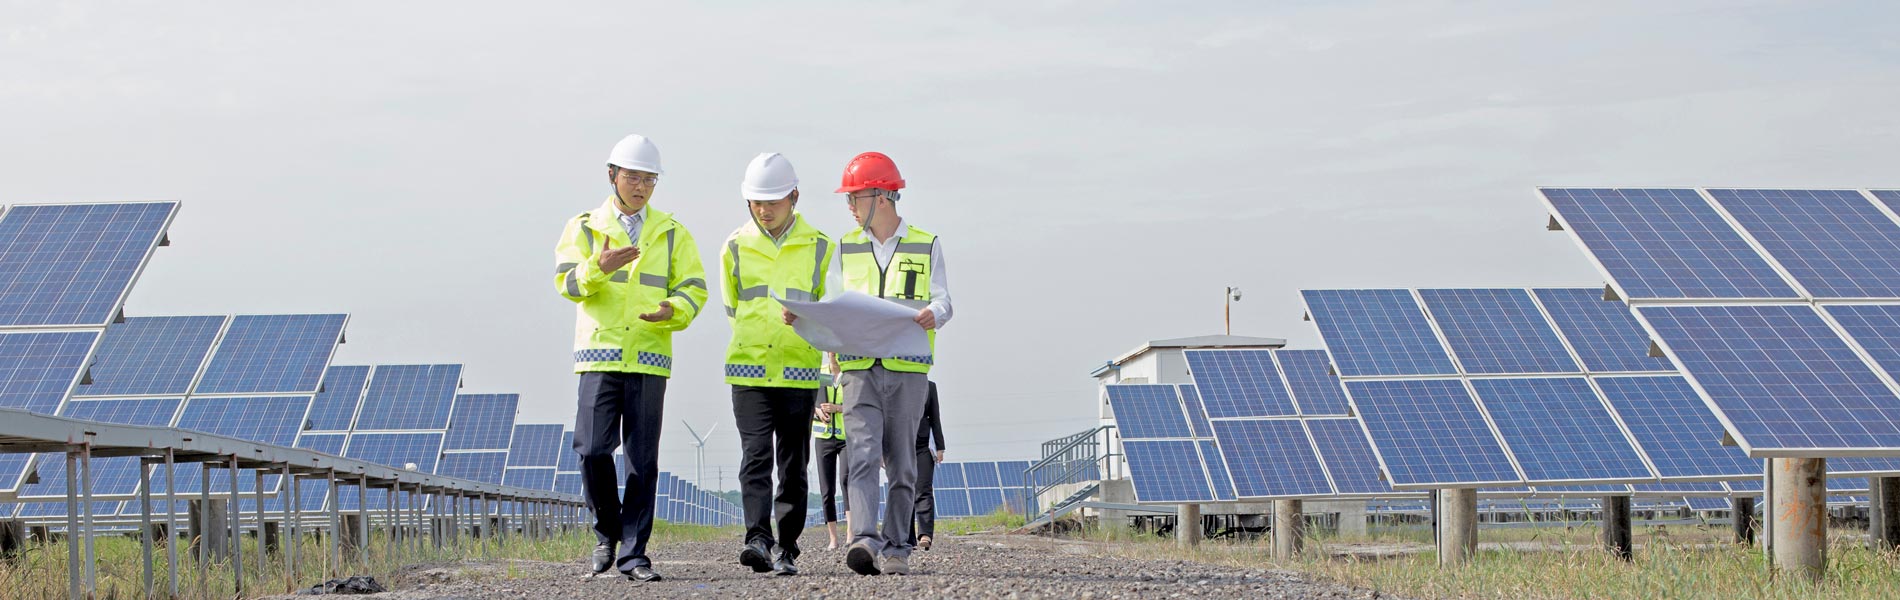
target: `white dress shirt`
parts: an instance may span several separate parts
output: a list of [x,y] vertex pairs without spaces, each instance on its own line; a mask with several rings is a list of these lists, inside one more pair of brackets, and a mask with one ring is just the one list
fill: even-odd
[[641,234],[647,210],[646,206],[642,206],[640,210],[631,215],[623,213],[618,214],[618,219],[633,244],[637,245]]

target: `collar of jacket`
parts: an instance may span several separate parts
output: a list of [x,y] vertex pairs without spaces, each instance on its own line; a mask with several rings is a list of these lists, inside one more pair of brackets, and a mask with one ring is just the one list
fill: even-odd
[[740,228],[739,237],[748,239],[748,243],[753,240],[761,241],[767,245],[773,245],[782,248],[789,245],[804,244],[811,243],[820,236],[820,232],[804,220],[801,213],[794,211],[793,216],[794,221],[788,230],[784,234],[782,242],[775,241],[766,233],[762,229],[754,219],[749,225]]
[[[624,228],[619,221],[621,213],[615,205],[615,198],[609,196],[602,205],[589,213],[588,225],[597,232],[604,233],[620,247],[636,242],[628,239]],[[644,241],[654,240],[665,231],[674,227],[675,223],[670,213],[653,208],[649,204],[646,208],[646,216],[642,224],[641,235]]]

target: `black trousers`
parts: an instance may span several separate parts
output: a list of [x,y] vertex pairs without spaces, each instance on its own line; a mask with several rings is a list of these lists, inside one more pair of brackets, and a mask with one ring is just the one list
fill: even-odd
[[839,497],[848,497],[848,477],[842,477],[839,469],[846,442],[840,439],[818,438],[813,440],[817,456],[817,465],[819,476],[819,487],[825,523],[840,521]]
[[[637,567],[652,565],[645,552],[652,530],[658,469],[657,464],[667,378],[644,374],[593,372],[580,374],[574,448],[580,456],[584,497],[595,518],[594,529],[599,543],[619,545],[616,566],[625,573]],[[620,482],[613,455],[615,448],[624,448],[627,465],[625,480]],[[618,494],[624,483],[624,498]]]
[[[797,541],[804,527],[808,502],[807,470],[811,446],[811,416],[816,398],[810,389],[740,386],[733,386],[732,403],[742,447],[742,459],[739,475],[747,543],[761,542],[781,547],[790,557],[799,556]],[[776,464],[778,483],[777,495],[773,494],[773,472]],[[775,514],[777,522],[777,537],[772,527]]]
[[912,529],[912,543],[914,547],[917,536],[930,536],[934,538],[934,473],[935,455],[927,446],[916,450],[916,499],[914,505],[915,525]]

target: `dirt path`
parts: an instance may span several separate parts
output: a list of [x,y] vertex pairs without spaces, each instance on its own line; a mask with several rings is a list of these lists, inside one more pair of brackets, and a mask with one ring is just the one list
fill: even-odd
[[736,564],[737,541],[669,544],[655,548],[656,568],[667,580],[643,585],[616,577],[586,578],[580,556],[570,563],[510,562],[415,568],[393,583],[391,592],[374,598],[438,598],[550,600],[568,598],[594,600],[625,598],[876,598],[903,600],[926,598],[1152,598],[1200,597],[1266,599],[1281,598],[1375,598],[1371,592],[1311,580],[1290,572],[1225,567],[1188,562],[1102,557],[1086,546],[1019,536],[977,536],[941,539],[935,549],[913,555],[911,576],[861,577],[844,568],[841,551],[808,550],[800,561],[802,576],[785,578],[754,574]]

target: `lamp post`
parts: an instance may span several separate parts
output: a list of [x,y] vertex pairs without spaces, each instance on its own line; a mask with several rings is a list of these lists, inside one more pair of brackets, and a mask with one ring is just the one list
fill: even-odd
[[1224,309],[1224,313],[1225,331],[1226,335],[1231,335],[1231,304],[1242,299],[1242,292],[1240,288],[1229,286],[1226,290],[1224,298],[1225,302]]

